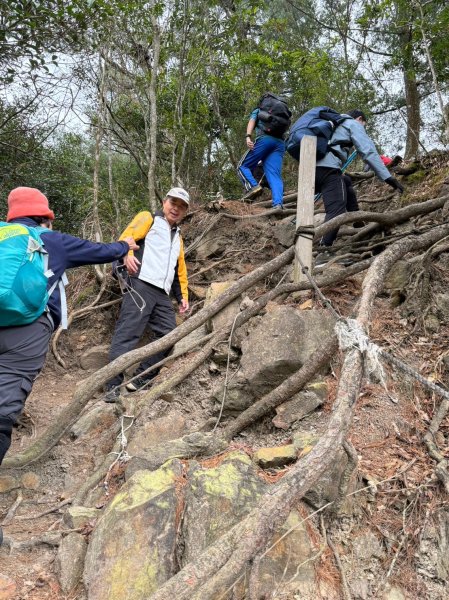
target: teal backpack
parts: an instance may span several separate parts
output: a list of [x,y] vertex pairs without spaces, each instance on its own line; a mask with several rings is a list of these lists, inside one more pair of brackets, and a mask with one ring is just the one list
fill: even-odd
[[0,327],[25,325],[33,322],[45,312],[49,297],[59,282],[58,280],[51,289],[47,291],[48,280],[54,273],[48,269],[48,256],[40,236],[41,231],[49,232],[48,228],[30,227],[17,223],[0,222]]

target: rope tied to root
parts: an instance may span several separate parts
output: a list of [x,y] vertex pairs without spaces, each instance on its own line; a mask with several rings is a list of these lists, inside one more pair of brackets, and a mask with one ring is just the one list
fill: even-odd
[[387,392],[386,377],[384,369],[380,359],[381,351],[380,347],[372,342],[367,335],[358,321],[354,319],[346,318],[348,319],[341,319],[336,323],[335,327],[340,349],[345,350],[356,348],[361,352],[364,358],[364,373],[368,380],[377,383],[381,383]]

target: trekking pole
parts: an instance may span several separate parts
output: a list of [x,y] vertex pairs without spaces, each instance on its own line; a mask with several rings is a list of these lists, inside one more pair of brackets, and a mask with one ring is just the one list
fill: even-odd
[[[354,150],[340,169],[343,175],[350,165],[355,159],[357,155],[357,151],[355,150]],[[314,198],[314,202],[316,202],[320,199],[321,199],[322,195],[321,193],[317,193]]]

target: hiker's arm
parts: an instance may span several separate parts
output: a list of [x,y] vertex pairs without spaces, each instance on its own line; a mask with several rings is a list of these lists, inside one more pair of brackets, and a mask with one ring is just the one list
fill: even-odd
[[188,290],[188,282],[187,269],[185,261],[184,250],[184,245],[182,237],[181,240],[181,244],[180,253],[177,264],[176,269],[176,273],[179,283],[181,293],[182,297],[181,300],[181,304],[184,309],[179,312],[184,312],[189,309],[188,297],[189,299]]
[[254,143],[251,138],[252,135],[256,126],[257,122],[258,109],[255,109],[251,114],[247,125],[246,132],[246,142],[247,146],[250,150],[254,148]]
[[[119,237],[119,240],[123,240],[127,237],[133,237],[137,241],[144,239],[147,234],[153,223],[153,217],[149,211],[140,211],[134,218]],[[133,251],[130,251],[129,255],[133,257]]]
[[42,234],[44,242],[49,238],[49,247],[55,245],[55,251],[59,248],[65,255],[65,268],[71,268],[84,265],[101,264],[112,262],[125,256],[129,250],[129,244],[125,241],[121,241],[110,243],[98,243],[85,240],[66,234],[58,232],[54,232],[50,234]]
[[375,173],[380,180],[384,181],[392,176],[381,160],[379,155],[373,142],[364,129],[363,125],[354,120],[344,122],[349,124],[351,132],[351,138],[356,149],[363,159]]

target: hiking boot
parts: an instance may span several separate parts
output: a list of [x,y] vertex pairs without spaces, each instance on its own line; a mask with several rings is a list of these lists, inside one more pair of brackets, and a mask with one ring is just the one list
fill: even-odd
[[151,380],[142,378],[138,378],[126,384],[126,389],[130,392],[134,392],[142,390],[145,387],[149,384]]
[[254,186],[243,196],[244,200],[253,200],[263,192],[263,189],[261,185],[258,185]]
[[104,396],[104,401],[107,403],[115,403],[119,401],[121,395],[120,393],[120,389],[119,387],[115,387],[106,391],[105,398]]

